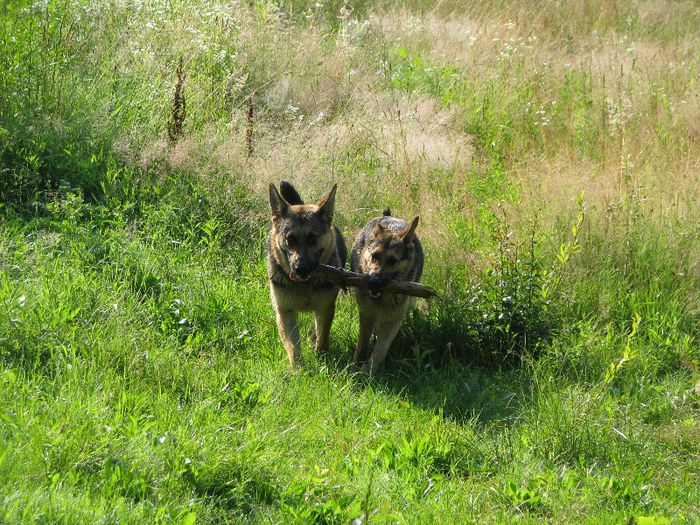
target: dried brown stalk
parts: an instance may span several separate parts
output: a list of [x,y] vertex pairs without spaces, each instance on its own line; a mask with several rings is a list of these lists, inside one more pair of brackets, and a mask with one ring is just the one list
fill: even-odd
[[176,71],[176,82],[174,92],[170,118],[168,124],[168,134],[171,142],[176,143],[183,133],[183,126],[186,116],[186,107],[185,84],[186,75],[184,71],[182,58],[181,56]]
[[[364,290],[371,289],[368,280],[369,276],[365,274],[361,274],[346,270],[326,265],[321,265],[314,272],[317,277],[345,287],[348,286],[356,287]],[[416,282],[392,280],[377,290],[382,292],[428,298],[439,295],[433,288]]]
[[254,110],[253,95],[251,94],[248,99],[247,123],[246,136],[247,156],[251,157],[253,153],[253,137],[254,115]]

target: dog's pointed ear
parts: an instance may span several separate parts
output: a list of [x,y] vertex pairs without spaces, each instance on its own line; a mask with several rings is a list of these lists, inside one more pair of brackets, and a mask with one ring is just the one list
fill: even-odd
[[379,220],[375,225],[370,234],[370,239],[378,237],[380,237],[384,234],[387,229]]
[[270,204],[272,212],[273,218],[278,218],[285,214],[289,206],[287,202],[280,194],[274,184],[271,183],[269,187],[269,194]]
[[374,225],[374,228],[372,228],[372,235],[378,235],[383,232],[386,231],[386,228],[381,222],[377,221],[377,224]]
[[411,223],[402,234],[402,238],[405,243],[408,243],[412,241],[414,237],[415,231],[418,225],[419,221],[419,216],[416,216]]
[[328,195],[321,199],[317,204],[318,209],[317,213],[329,224],[332,222],[334,210],[335,197],[337,188],[337,184],[335,184],[331,190]]
[[304,204],[303,200],[298,192],[292,184],[288,181],[282,180],[279,186],[280,193],[289,205],[302,205]]

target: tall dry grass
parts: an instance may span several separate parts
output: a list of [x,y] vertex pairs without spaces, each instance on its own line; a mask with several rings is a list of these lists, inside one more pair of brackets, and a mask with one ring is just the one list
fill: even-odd
[[[645,214],[658,218],[697,218],[700,161],[698,80],[700,37],[692,21],[699,19],[690,2],[617,2],[604,0],[584,3],[441,2],[437,5],[414,2],[398,10],[391,4],[339,9],[332,17],[318,5],[293,13],[272,3],[114,4],[64,10],[65,26],[88,24],[92,40],[74,63],[93,72],[93,84],[77,83],[66,90],[90,91],[96,102],[91,121],[94,129],[112,128],[114,149],[127,161],[145,169],[163,165],[197,174],[206,184],[216,206],[232,206],[242,185],[264,206],[266,184],[284,178],[297,182],[308,199],[323,194],[334,181],[340,183],[339,218],[349,231],[389,204],[400,215],[422,214],[424,235],[439,247],[483,235],[498,203],[513,208],[510,217],[525,217],[537,210],[540,220],[550,224],[581,195],[604,216],[633,197]],[[180,59],[186,75],[187,115],[178,144],[167,144],[167,123]],[[248,100],[254,101],[253,156],[248,153]]]
[[[284,177],[299,183],[308,195],[320,195],[334,181],[341,183],[340,211],[357,221],[391,203],[402,214],[422,213],[426,230],[438,242],[450,242],[451,230],[445,224],[446,210],[457,210],[471,220],[478,220],[480,196],[473,191],[474,177],[486,177],[485,159],[465,125],[476,109],[472,99],[450,105],[419,89],[413,93],[391,88],[382,69],[402,47],[412,56],[420,56],[426,69],[453,67],[475,93],[492,87],[491,102],[510,111],[507,122],[493,124],[513,127],[514,136],[504,170],[510,200],[521,209],[541,209],[543,216],[552,218],[568,208],[582,191],[588,203],[602,211],[614,208],[634,193],[649,213],[672,217],[691,214],[700,195],[697,114],[698,35],[687,26],[688,5],[676,3],[664,10],[651,3],[601,2],[565,10],[548,5],[533,18],[531,6],[505,6],[477,3],[457,14],[444,5],[437,11],[372,11],[359,18],[343,17],[336,33],[323,24],[296,25],[281,11],[252,12],[240,7],[229,14],[239,52],[235,64],[247,72],[227,118],[201,124],[205,134],[193,133],[189,145],[167,153],[176,165],[182,165],[182,149],[187,149],[191,170],[212,163],[221,165],[208,171],[226,170],[262,197],[267,183]],[[245,119],[244,93],[256,96],[255,157],[247,160],[241,138]],[[219,87],[193,82],[192,99],[211,97]],[[521,90],[531,90],[526,103],[520,97]],[[526,126],[530,139],[520,139]]]

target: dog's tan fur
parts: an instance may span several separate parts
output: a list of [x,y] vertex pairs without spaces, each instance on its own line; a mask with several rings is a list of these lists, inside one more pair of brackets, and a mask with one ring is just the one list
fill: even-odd
[[[415,298],[402,295],[381,292],[381,286],[391,279],[419,281],[422,272],[423,254],[421,243],[415,233],[419,218],[415,217],[410,225],[405,221],[390,216],[390,211],[386,210],[384,216],[372,220],[359,232],[351,252],[351,269],[356,272],[368,274],[370,281],[370,290],[355,289],[355,295],[357,300],[360,318],[360,331],[354,359],[356,363],[366,361],[364,368],[372,374],[382,364],[391,344],[398,333],[405,315],[415,302]],[[368,355],[370,340],[373,335],[377,338],[372,354]]]
[[267,242],[267,261],[271,300],[275,311],[278,330],[291,366],[296,367],[301,355],[298,321],[298,312],[312,311],[315,315],[315,326],[313,334],[317,351],[324,352],[328,350],[330,331],[335,311],[335,303],[340,288],[336,285],[313,277],[312,272],[320,263],[343,268],[347,254],[343,238],[332,222],[337,185],[315,205],[304,204],[296,191],[290,184],[283,181],[280,185],[282,195],[272,183],[269,189],[272,214],[272,225]]

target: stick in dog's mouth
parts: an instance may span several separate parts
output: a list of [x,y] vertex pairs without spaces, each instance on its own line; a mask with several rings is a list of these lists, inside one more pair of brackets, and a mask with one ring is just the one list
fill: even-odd
[[[383,293],[391,293],[428,298],[440,295],[431,287],[417,282],[392,280],[382,286],[379,290],[370,286],[368,280],[370,276],[326,265],[321,265],[313,272],[317,277],[345,287],[350,286],[359,288],[365,290],[369,290],[370,297],[377,298]],[[376,297],[372,294],[377,294]]]

